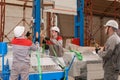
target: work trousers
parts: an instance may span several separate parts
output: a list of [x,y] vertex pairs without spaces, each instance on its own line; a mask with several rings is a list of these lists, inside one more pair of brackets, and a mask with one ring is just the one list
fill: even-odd
[[118,80],[119,72],[120,71],[115,70],[115,69],[110,67],[106,67],[104,70],[104,80]]
[[29,72],[30,64],[29,63],[17,62],[13,62],[12,69],[11,68],[11,73],[10,80],[18,80],[19,74],[21,79],[22,80],[29,80]]

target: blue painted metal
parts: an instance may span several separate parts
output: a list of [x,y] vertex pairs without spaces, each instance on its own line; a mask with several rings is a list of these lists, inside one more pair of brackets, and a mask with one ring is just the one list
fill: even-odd
[[77,0],[77,14],[74,19],[74,37],[76,38],[80,38],[80,46],[84,46],[84,0]]
[[[42,76],[42,80],[68,80],[68,74],[73,63],[76,56],[74,56],[71,61],[69,66],[64,68],[64,70],[62,71],[58,71],[48,72],[44,72],[40,75]],[[41,74],[36,73],[31,74],[29,76],[29,80],[40,80],[39,75]]]
[[6,65],[4,65],[4,57],[7,53],[8,49],[7,47],[7,43],[5,42],[0,42],[0,57],[2,57],[2,73],[0,73],[0,77],[4,80],[9,80],[9,78],[10,72],[9,74],[10,71],[9,70],[8,61]]
[[7,43],[5,42],[0,42],[0,56],[2,56],[2,73],[4,73],[4,57],[7,53]]
[[[71,67],[75,58],[75,55],[71,61],[70,66],[66,67],[65,68],[63,71],[59,71],[47,72],[42,72],[42,73],[41,76],[42,74],[42,79],[41,80],[68,80],[68,74]],[[4,57],[5,55],[2,54],[4,54],[6,54],[7,50],[7,46],[6,45],[8,44],[4,44],[3,42],[3,44],[0,45],[0,50],[3,49],[1,54],[3,55],[1,56],[3,57],[2,60],[3,69],[2,70],[2,74],[0,74],[1,78],[4,80],[9,80],[10,74],[9,66],[8,61],[7,59],[7,63],[8,64],[4,65]],[[39,76],[41,74],[37,73],[32,73],[34,74],[30,73],[29,76],[29,80],[40,80]],[[20,78],[19,76],[19,80],[22,80]],[[2,48],[4,47],[5,49]],[[4,46],[2,46],[1,46],[2,45]]]
[[5,56],[7,53],[7,43],[5,42],[0,42],[0,56]]
[[10,74],[10,70],[8,62],[8,59],[6,63],[4,66],[4,71],[3,76],[3,80],[9,80]]
[[[52,72],[43,72],[42,75],[42,80],[63,80],[65,75],[66,79],[64,80],[68,80],[68,68],[65,69],[66,73],[66,75],[64,71],[61,71],[57,72],[59,71],[55,72],[56,71]],[[39,80],[39,74],[35,73],[37,74],[30,74],[29,76],[29,80]]]
[[[68,80],[68,74],[69,70],[67,66],[65,69],[65,71],[59,71],[47,72],[43,72],[42,75],[42,79],[41,80]],[[37,73],[30,73],[29,76],[29,80],[40,80],[39,76],[41,74]],[[9,80],[9,76],[5,76],[4,80]],[[22,80],[20,78],[19,76],[19,80]],[[9,75],[10,75],[10,74],[9,73]],[[64,78],[65,76],[65,79]]]
[[[71,67],[75,58],[75,56],[74,56],[70,63],[71,64],[67,67],[64,67],[66,68],[62,71],[58,71],[48,72],[42,72],[42,73],[41,76],[42,74],[42,79],[41,80],[68,80],[68,74]],[[39,76],[41,74],[37,73],[30,73],[29,76],[29,80],[40,80]],[[5,73],[4,76],[3,80],[9,80],[10,72],[9,74],[10,70],[9,72],[9,68],[7,65],[5,71],[7,71],[3,73]],[[20,78],[19,76],[19,80],[22,80]]]
[[38,42],[40,42],[40,26],[41,18],[40,20],[41,15],[40,11],[41,7],[41,0],[33,0],[33,15],[32,15],[34,19],[33,32],[34,32],[33,37],[33,42],[35,42],[36,38],[36,33],[38,33]]
[[[71,61],[69,66],[67,67],[65,67],[64,71],[58,71],[54,72],[56,71],[50,72],[43,72],[42,75],[42,80],[68,80],[68,74],[72,65],[74,61],[76,56],[74,56]],[[35,73],[37,74],[34,73],[29,75],[29,80],[39,80],[40,79],[39,76],[41,74]]]
[[68,71],[69,71],[72,66],[73,63],[75,58],[75,54],[69,66]]
[[[71,61],[70,66],[66,67],[65,67],[64,71],[60,71],[46,72],[42,72],[42,73],[41,76],[42,74],[42,79],[41,80],[68,80],[68,74],[71,67],[75,58],[75,55]],[[39,76],[41,74],[37,73],[30,73],[29,76],[29,80],[40,80]],[[6,68],[3,76],[4,76],[3,80],[9,80],[10,72],[9,74],[10,71],[8,66],[6,66]],[[20,78],[19,76],[19,80],[22,80]],[[0,75],[1,75],[1,74],[0,73]]]

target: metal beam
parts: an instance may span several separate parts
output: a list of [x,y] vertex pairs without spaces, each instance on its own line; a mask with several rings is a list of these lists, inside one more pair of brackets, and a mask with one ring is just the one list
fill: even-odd
[[40,41],[40,29],[41,15],[40,11],[41,7],[41,0],[34,0],[33,5],[33,15],[34,21],[33,32],[34,30],[33,38],[33,42],[37,41],[36,40],[37,37],[39,43]]
[[[17,6],[23,7],[25,5],[23,4],[18,4],[5,2],[4,4],[6,5]],[[26,5],[26,7],[32,8],[32,5]],[[1,1],[0,4],[1,6]]]
[[5,0],[1,0],[0,3],[0,42],[4,41],[3,40],[4,34],[5,20]]
[[74,37],[76,38],[80,38],[80,46],[84,46],[84,0],[77,0],[77,15],[75,17],[74,25],[75,23],[74,28]]

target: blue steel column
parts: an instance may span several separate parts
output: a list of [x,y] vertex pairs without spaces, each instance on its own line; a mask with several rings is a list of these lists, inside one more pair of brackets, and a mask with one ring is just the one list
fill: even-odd
[[84,46],[84,0],[77,0],[77,14],[74,19],[74,37],[76,38],[80,38],[80,46]]
[[33,42],[35,42],[36,36],[37,32],[38,34],[38,42],[40,42],[40,27],[41,17],[40,19],[41,15],[40,11],[41,9],[41,0],[32,0],[34,1],[33,4],[33,16],[34,20],[33,31],[34,32],[33,37]]

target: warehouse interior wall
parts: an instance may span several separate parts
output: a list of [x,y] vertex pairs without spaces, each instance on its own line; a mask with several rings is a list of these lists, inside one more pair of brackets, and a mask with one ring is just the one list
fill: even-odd
[[[7,36],[7,38],[5,38],[4,37],[4,41],[9,42],[9,41],[10,40],[15,36],[13,34],[13,30],[15,26],[19,23],[19,25],[23,26],[23,20],[22,22],[23,16],[23,7],[17,6],[6,5],[6,11],[5,16],[6,14],[5,19],[5,26],[4,35],[8,35]],[[25,15],[26,17],[25,18],[28,23],[32,22],[31,21],[32,12],[32,8],[26,8],[25,12],[26,14]],[[30,30],[30,26],[29,26],[26,24],[25,23],[26,31],[29,31]],[[9,39],[8,41],[8,39],[7,39],[8,37]]]
[[[49,1],[53,1],[54,3],[54,8],[44,10],[47,12],[58,13],[63,14],[76,15],[77,15],[77,10],[76,12],[77,8],[77,4],[76,6],[77,0],[47,0]],[[71,5],[72,5],[72,6],[71,7]]]
[[[23,7],[17,6],[6,5],[6,10],[5,25],[5,31],[4,31],[5,33],[3,34],[8,35],[6,36],[10,39],[9,40],[7,38],[4,38],[4,41],[9,42],[9,41],[10,40],[14,37],[13,32],[14,31],[12,31],[17,24],[23,19]],[[64,40],[71,38],[75,37],[74,36],[74,15],[61,14],[57,14],[58,18],[58,25],[61,31],[60,35],[61,34],[63,36]],[[92,36],[95,38],[96,42],[100,44],[102,47],[105,42],[107,37],[104,33],[104,29],[103,25],[110,19],[111,19],[113,18],[105,17],[103,15],[102,19],[101,16],[93,16],[93,24],[92,28],[93,28],[92,32],[89,33],[95,34]],[[26,8],[26,18],[25,18],[28,23],[32,22],[31,21],[32,12],[32,8]],[[26,29],[26,31],[29,31],[31,26],[25,25]],[[18,25],[23,25],[23,22],[22,22]],[[46,15],[44,15],[45,17],[45,21],[46,19]],[[86,34],[90,34],[88,33],[83,33]],[[65,44],[65,41],[64,42]]]
[[74,16],[73,15],[59,14],[58,15],[58,25],[61,31],[60,33],[64,40],[63,41],[64,46],[65,46],[66,40],[66,39],[70,39],[74,37]]

